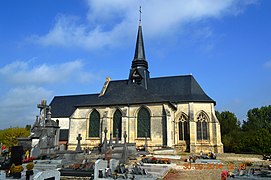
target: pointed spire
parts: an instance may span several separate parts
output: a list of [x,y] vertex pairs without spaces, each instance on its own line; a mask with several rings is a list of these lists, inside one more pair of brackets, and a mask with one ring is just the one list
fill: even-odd
[[138,31],[136,45],[134,57],[130,71],[129,78],[129,83],[135,83],[147,89],[148,87],[149,78],[148,63],[146,60],[145,55],[144,44],[142,32],[141,17],[141,12],[142,14],[141,7],[140,5],[140,11],[139,9],[140,14]]
[[148,64],[146,60],[145,55],[144,44],[142,31],[141,18],[142,11],[141,10],[141,5],[140,8],[139,13],[140,11],[139,24],[138,31],[136,45],[134,57],[132,65],[132,67],[144,66],[144,67],[148,68]]
[[142,31],[142,27],[143,26],[139,25],[138,30],[137,39],[135,52],[134,56],[134,60],[146,60],[145,58],[145,54],[144,45]]

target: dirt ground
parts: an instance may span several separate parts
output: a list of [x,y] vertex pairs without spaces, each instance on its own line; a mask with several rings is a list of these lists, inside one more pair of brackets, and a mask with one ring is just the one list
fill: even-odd
[[188,158],[190,154],[182,154],[181,156],[181,160],[176,160],[171,162],[177,164],[177,166],[170,171],[166,176],[164,179],[167,180],[173,180],[177,179],[188,180],[220,180],[221,178],[221,172],[225,170],[228,171],[233,171],[233,169],[241,167],[244,163],[251,163],[253,167],[254,166],[267,165],[271,164],[271,161],[267,161],[263,160],[261,155],[236,154],[229,153],[225,153],[223,154],[219,154],[217,155],[217,159],[221,160],[222,164],[214,165],[205,165],[193,164],[192,162],[191,166],[186,162],[183,161]]

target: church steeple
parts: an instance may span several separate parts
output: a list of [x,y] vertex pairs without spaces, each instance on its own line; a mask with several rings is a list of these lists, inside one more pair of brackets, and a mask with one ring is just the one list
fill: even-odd
[[136,46],[134,57],[134,60],[145,60],[145,56],[144,45],[142,31],[142,27],[140,24],[138,28],[138,32]]
[[140,8],[140,17],[138,31],[136,45],[134,57],[130,71],[129,79],[129,83],[135,83],[139,85],[144,87],[146,89],[148,88],[149,74],[148,67],[148,63],[145,57],[144,43],[143,38],[142,32],[141,17],[141,6]]

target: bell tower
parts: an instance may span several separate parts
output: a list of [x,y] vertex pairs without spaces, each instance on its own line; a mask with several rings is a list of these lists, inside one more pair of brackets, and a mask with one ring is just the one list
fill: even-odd
[[135,83],[147,89],[148,87],[149,78],[148,63],[145,57],[145,53],[144,46],[142,31],[141,18],[141,6],[140,9],[140,17],[138,31],[136,45],[134,57],[130,71],[129,79],[129,83]]

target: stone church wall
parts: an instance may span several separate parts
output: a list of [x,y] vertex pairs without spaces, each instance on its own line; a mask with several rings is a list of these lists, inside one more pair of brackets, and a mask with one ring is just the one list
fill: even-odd
[[[137,114],[141,107],[145,108],[150,112],[151,136],[148,140],[148,146],[160,146],[165,145],[176,148],[182,151],[188,150],[191,152],[210,151],[217,152],[223,152],[223,146],[221,142],[220,129],[219,123],[214,113],[214,105],[211,103],[185,103],[181,104],[176,104],[177,110],[171,107],[167,104],[158,104],[138,105],[106,107],[100,107],[94,108],[99,112],[102,129],[108,128],[107,139],[111,138],[109,133],[113,131],[113,117],[116,110],[119,109],[122,114],[122,127],[121,131],[122,137],[125,130],[128,136],[127,139],[128,142],[134,142],[138,145],[144,145],[145,141],[145,138],[137,138]],[[70,119],[69,149],[75,149],[77,141],[76,138],[80,132],[82,139],[81,143],[83,147],[90,147],[97,146],[104,137],[104,133],[99,132],[103,137],[92,138],[88,137],[89,118],[93,108],[78,108],[73,114]],[[196,133],[197,132],[196,125],[197,117],[200,112],[204,112],[208,118],[208,140],[204,140],[198,141]],[[182,113],[183,113],[187,116],[189,121],[190,139],[189,143],[179,140],[179,134],[178,125],[179,119]],[[163,130],[163,117],[166,117],[166,129]],[[166,143],[165,138],[163,139],[164,134],[166,137]]]
[[59,123],[60,129],[69,129],[69,118],[52,118],[52,120],[57,121],[55,120],[59,120]]

